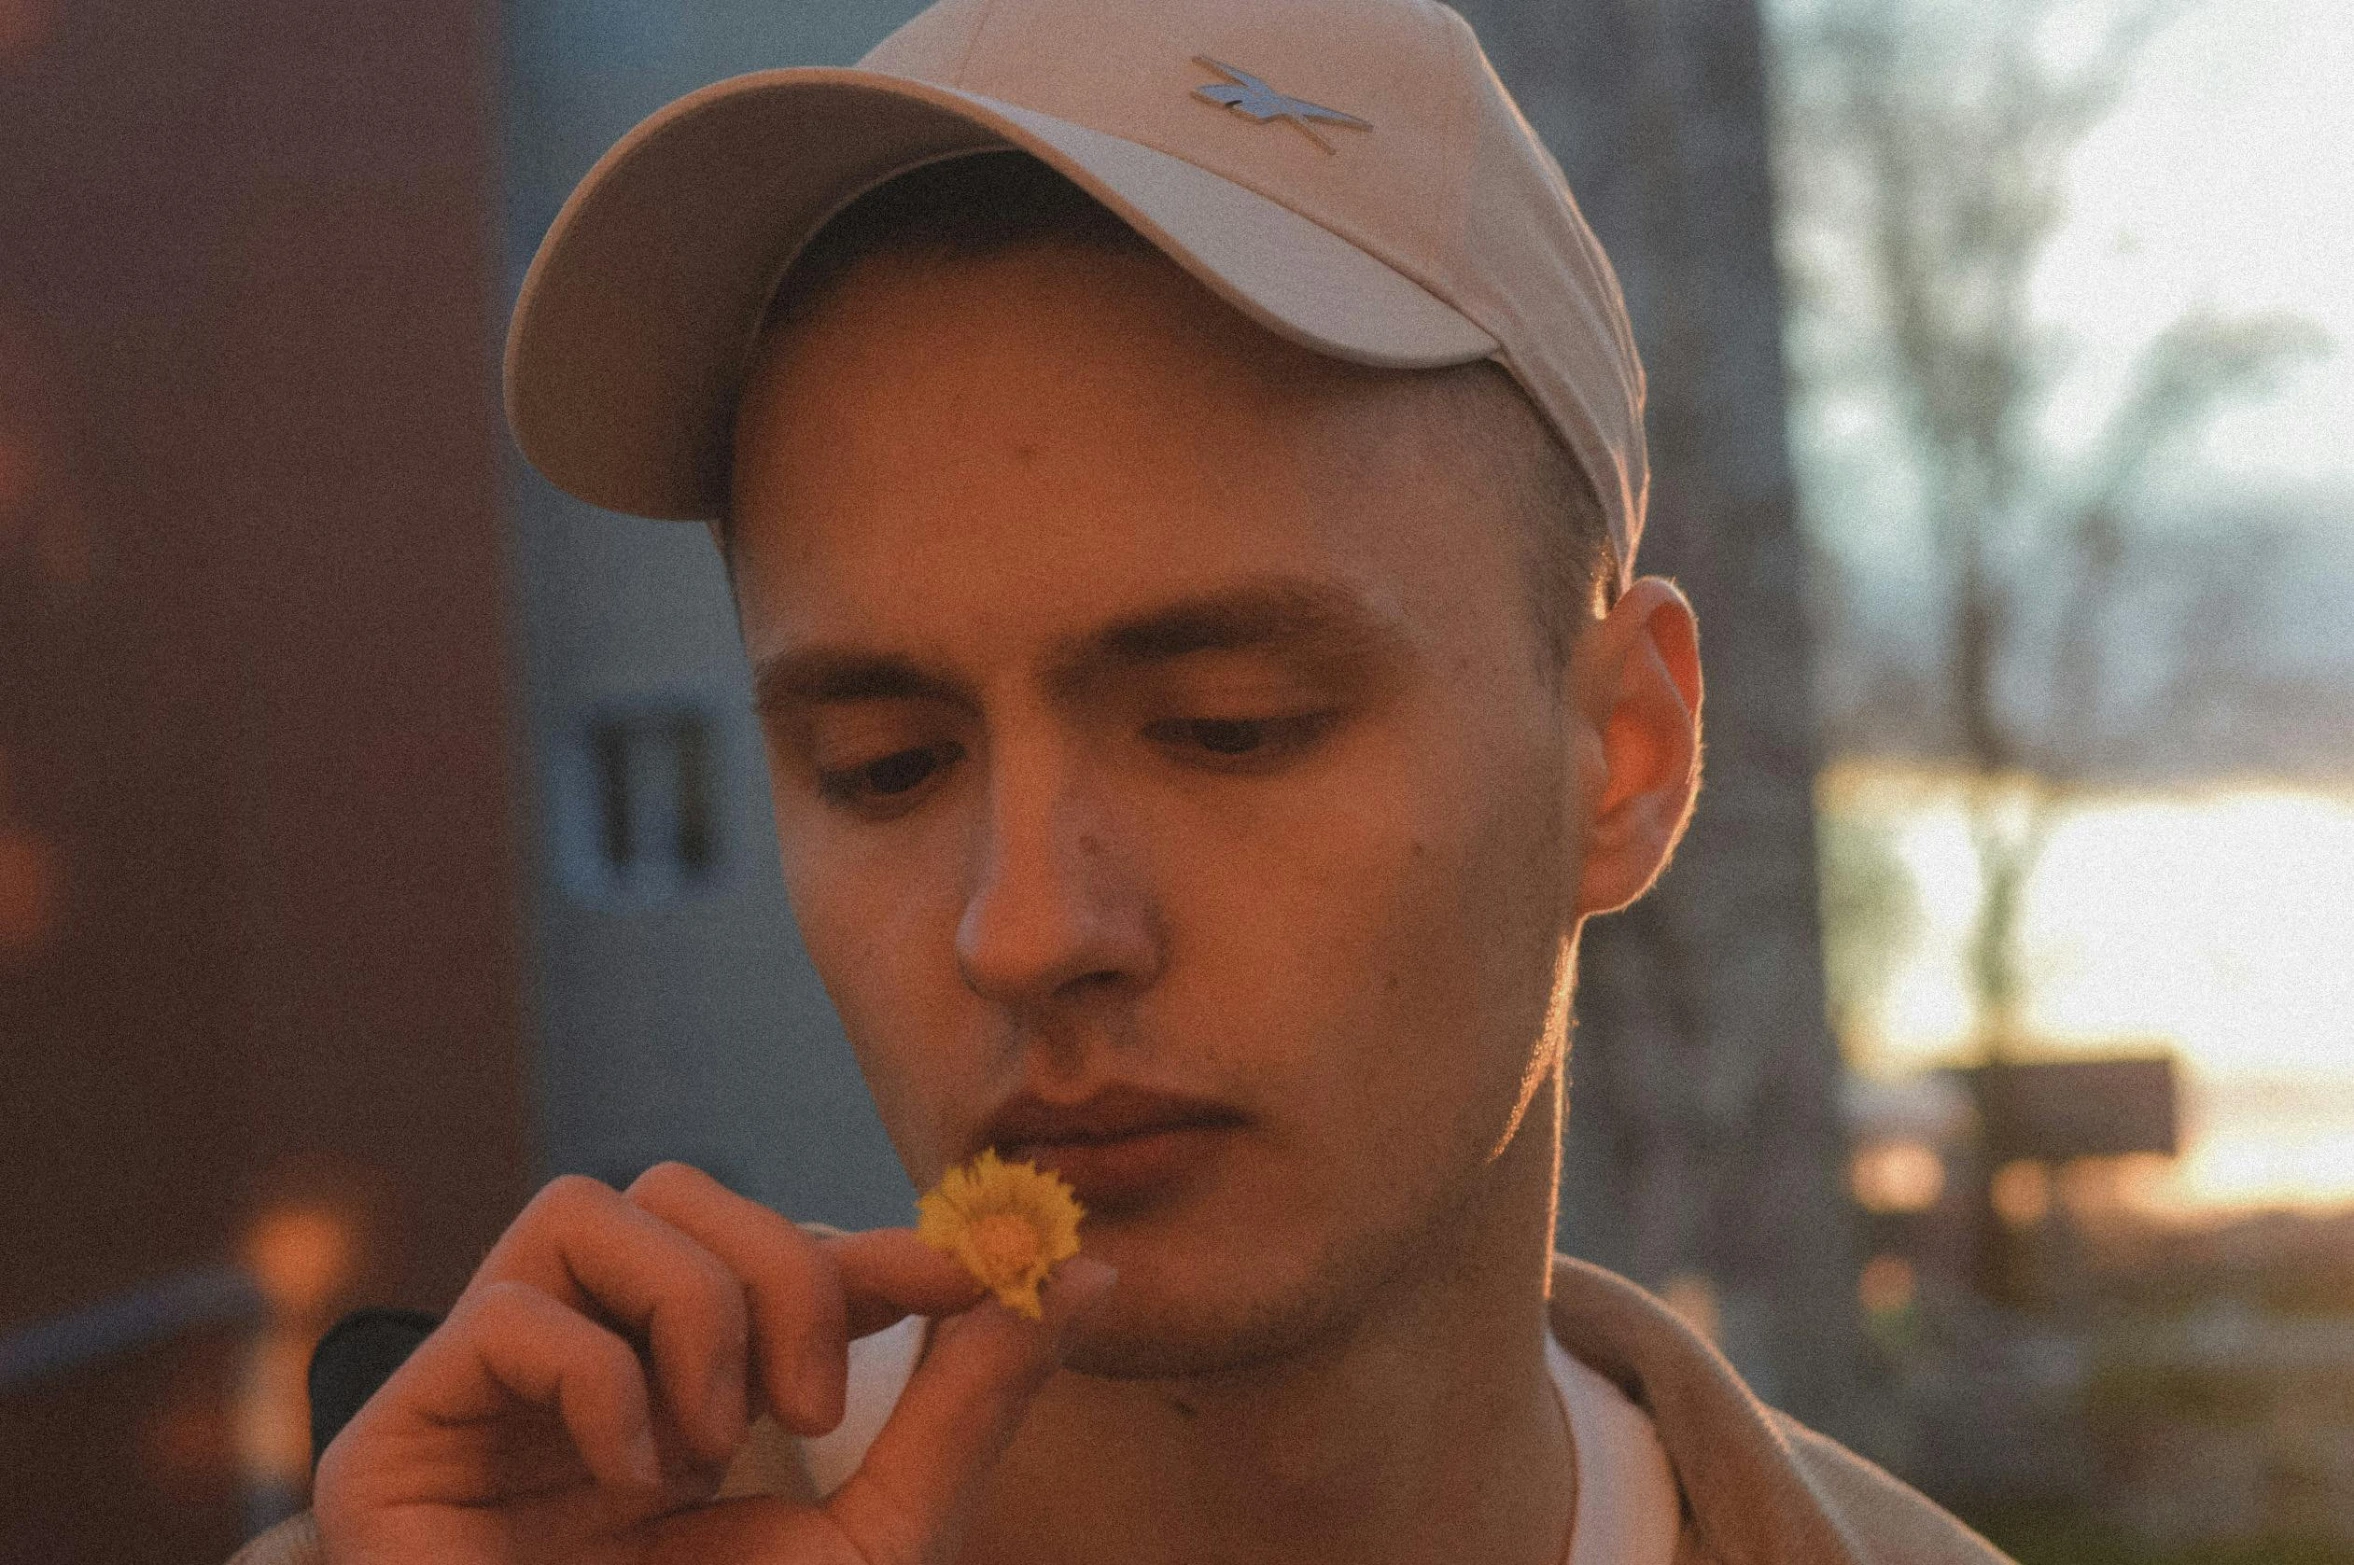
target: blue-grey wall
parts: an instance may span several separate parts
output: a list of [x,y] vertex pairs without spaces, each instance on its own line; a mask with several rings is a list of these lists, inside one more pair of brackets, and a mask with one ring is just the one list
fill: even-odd
[[[879,1126],[831,1007],[796,937],[779,878],[757,732],[718,559],[704,528],[615,517],[563,497],[517,459],[513,462],[515,581],[531,794],[537,1135],[542,1174],[580,1170],[619,1180],[664,1157],[686,1158],[791,1215],[857,1225],[908,1221],[912,1194]],[[733,73],[784,65],[849,63],[919,7],[910,0],[512,0],[504,16],[507,300],[575,180],[636,120],[680,94]],[[594,872],[592,725],[619,713],[699,713],[713,738],[716,861],[698,883],[650,890],[602,884]]]

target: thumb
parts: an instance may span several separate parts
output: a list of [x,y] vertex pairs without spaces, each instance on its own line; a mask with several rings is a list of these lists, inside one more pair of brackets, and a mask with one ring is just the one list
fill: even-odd
[[1072,1322],[1108,1292],[1118,1273],[1103,1263],[1080,1255],[1062,1263],[1043,1293],[1044,1320],[1031,1322],[992,1298],[936,1325],[931,1345],[857,1470],[824,1507],[870,1565],[930,1565],[953,1558],[989,1474],[1013,1438],[1032,1400],[1059,1364],[1060,1343]]

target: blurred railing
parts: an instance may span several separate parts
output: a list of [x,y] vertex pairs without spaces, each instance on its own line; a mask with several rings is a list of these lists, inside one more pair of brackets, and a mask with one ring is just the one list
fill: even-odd
[[0,1395],[197,1328],[222,1324],[261,1325],[271,1314],[268,1301],[252,1277],[239,1267],[214,1267],[182,1273],[0,1337]]

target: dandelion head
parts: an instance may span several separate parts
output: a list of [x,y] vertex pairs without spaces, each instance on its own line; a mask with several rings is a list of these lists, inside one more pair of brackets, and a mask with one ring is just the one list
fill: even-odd
[[918,1201],[918,1235],[925,1243],[956,1256],[1002,1303],[1031,1319],[1042,1318],[1039,1288],[1055,1266],[1080,1250],[1077,1227],[1085,1212],[1064,1180],[1027,1162],[1008,1164],[987,1148],[972,1163],[949,1170],[937,1187]]

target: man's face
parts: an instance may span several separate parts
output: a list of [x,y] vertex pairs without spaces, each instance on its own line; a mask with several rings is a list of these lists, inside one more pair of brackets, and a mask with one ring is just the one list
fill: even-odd
[[1513,535],[1416,384],[1323,361],[1251,325],[1159,257],[1053,245],[973,261],[874,260],[767,350],[739,421],[734,527],[743,630],[760,685],[785,878],[808,950],[842,1018],[897,1151],[920,1188],[980,1148],[992,1116],[1021,1093],[1061,1106],[1123,1084],[1218,1105],[1225,1120],[1119,1155],[1067,1159],[1090,1211],[1081,1236],[1122,1278],[1071,1361],[1101,1374],[1193,1373],[1296,1349],[1352,1319],[1386,1284],[1460,1264],[1475,1215],[1554,1166],[1513,1134],[1557,1057],[1585,799],[1558,690],[1542,674]]

